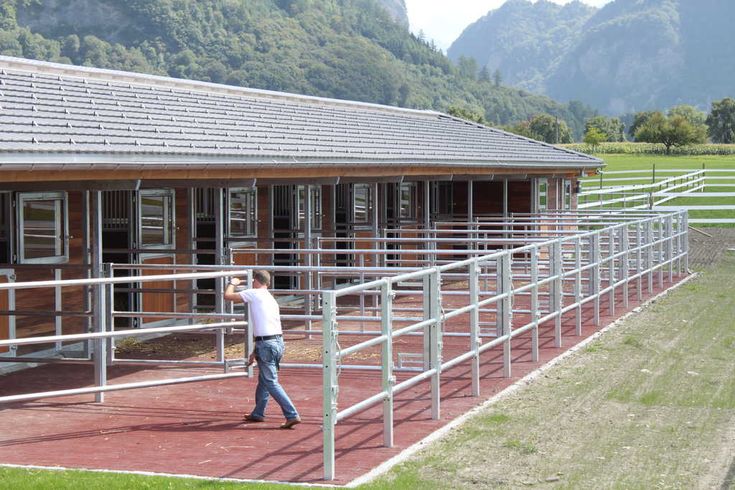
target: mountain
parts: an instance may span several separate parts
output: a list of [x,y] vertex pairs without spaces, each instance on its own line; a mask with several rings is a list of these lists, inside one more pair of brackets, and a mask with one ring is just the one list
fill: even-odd
[[[688,103],[707,110],[711,102],[734,93],[732,82],[735,78],[735,33],[730,24],[735,15],[735,3],[731,0],[614,0],[598,10],[584,8],[593,13],[586,18],[579,16],[575,29],[567,28],[574,19],[556,20],[559,31],[555,43],[535,52],[542,55],[527,58],[528,66],[519,66],[518,60],[528,52],[527,45],[538,46],[543,34],[546,19],[555,10],[542,0],[533,5],[526,0],[512,0],[467,29],[450,50],[450,56],[455,59],[461,56],[485,56],[477,61],[489,60],[488,69],[500,68],[506,81],[534,89],[561,100],[580,100],[604,112],[613,114],[654,109],[664,109],[677,104]],[[511,39],[515,35],[515,42],[500,49],[498,39]],[[516,12],[512,20],[498,21],[511,18],[509,12]],[[485,50],[474,48],[469,46],[485,46]],[[531,26],[524,31],[519,25]],[[486,30],[479,27],[488,24]]]
[[544,0],[534,3],[524,0],[509,0],[500,8],[491,12],[466,28],[448,50],[448,57],[457,62],[461,56],[474,58],[480,67],[487,67],[491,74],[498,69],[506,83],[533,91],[545,91],[545,82],[563,55],[572,47],[579,36],[584,25],[597,10],[578,1],[572,2],[563,6]]
[[525,119],[539,112],[546,112],[565,120],[579,136],[590,109],[578,103],[564,104],[514,88],[497,86],[488,79],[478,79],[477,70],[455,67],[441,51],[408,31],[405,0],[67,0],[0,0],[0,53],[13,56],[157,74],[258,88],[424,109],[447,110],[454,105],[480,114],[495,124],[507,124]]
[[379,2],[388,12],[395,21],[399,24],[407,28],[409,25],[409,21],[407,8],[404,0],[379,0]]

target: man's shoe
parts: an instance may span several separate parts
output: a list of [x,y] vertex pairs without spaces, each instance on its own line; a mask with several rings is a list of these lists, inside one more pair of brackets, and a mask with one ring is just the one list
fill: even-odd
[[282,429],[291,429],[296,425],[302,422],[299,416],[296,417],[292,419],[289,419],[279,427]]
[[246,414],[243,418],[244,421],[249,422],[257,423],[258,422],[264,422],[263,418],[256,417],[251,414]]

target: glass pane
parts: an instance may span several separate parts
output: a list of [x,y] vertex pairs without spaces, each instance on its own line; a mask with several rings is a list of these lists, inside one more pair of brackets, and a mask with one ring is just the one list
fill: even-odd
[[63,224],[63,201],[58,199],[50,199],[46,200],[23,200],[23,240],[24,246],[23,255],[24,259],[55,257],[64,255],[63,243],[64,237]]
[[364,224],[370,222],[369,203],[370,194],[368,185],[359,184],[354,186],[354,222]]
[[142,245],[166,245],[170,244],[170,223],[168,210],[170,201],[169,196],[155,195],[143,195],[141,198],[141,215]]
[[399,203],[399,217],[405,219],[410,219],[414,217],[414,186],[410,184],[400,186]]
[[231,192],[230,207],[230,233],[232,237],[255,237],[257,233],[256,230],[256,193],[255,189],[249,189],[247,190],[235,190]]

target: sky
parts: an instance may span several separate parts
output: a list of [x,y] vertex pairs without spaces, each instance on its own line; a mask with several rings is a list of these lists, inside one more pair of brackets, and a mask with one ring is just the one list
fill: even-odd
[[[433,39],[436,45],[445,52],[467,26],[486,14],[491,10],[498,8],[506,0],[405,0],[407,6],[411,31],[417,34],[422,30],[427,40]],[[582,0],[585,4],[600,7],[612,0]],[[550,0],[561,5],[567,3],[571,0]]]

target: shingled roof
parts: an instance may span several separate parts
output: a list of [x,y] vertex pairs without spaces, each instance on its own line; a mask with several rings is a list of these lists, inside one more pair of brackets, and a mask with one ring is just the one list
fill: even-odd
[[116,162],[197,166],[250,165],[279,167],[286,165],[378,166],[399,164],[404,166],[559,167],[586,169],[602,166],[598,159],[432,111],[411,110],[379,105],[280,93],[131,73],[49,63],[0,56],[0,165],[26,165],[35,163],[90,164]]

